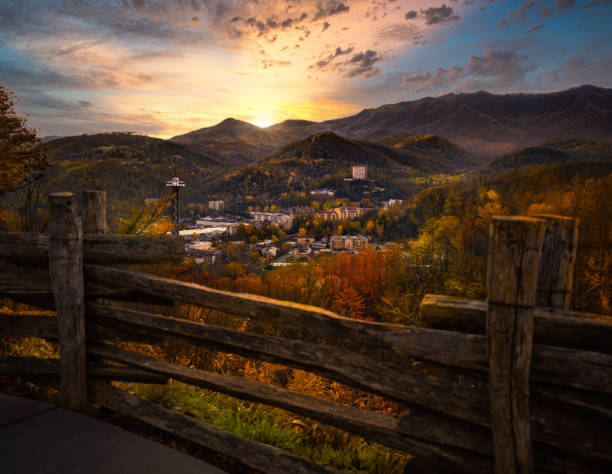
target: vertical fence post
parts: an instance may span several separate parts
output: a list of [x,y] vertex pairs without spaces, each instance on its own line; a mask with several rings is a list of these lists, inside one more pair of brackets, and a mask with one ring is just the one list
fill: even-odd
[[554,215],[536,214],[531,217],[545,220],[547,224],[539,270],[536,298],[536,306],[554,309],[569,309],[570,305],[578,238],[578,219]]
[[495,473],[533,473],[529,407],[529,373],[532,349],[533,317],[538,270],[545,230],[545,221],[532,218],[509,217],[493,217],[490,227],[487,272],[488,307],[487,316],[487,328],[489,359],[489,391],[495,459]]
[[65,192],[49,195],[49,229],[50,235],[49,258],[49,268],[51,284],[58,316],[58,324],[60,347],[60,357],[61,391],[64,405],[70,409],[83,411],[87,405],[86,390],[85,365],[86,359],[85,336],[82,227],[78,216],[74,194]]
[[83,193],[84,202],[83,219],[83,233],[90,234],[104,234],[107,230],[107,222],[106,205],[107,201],[106,196],[106,191],[94,191],[88,190]]

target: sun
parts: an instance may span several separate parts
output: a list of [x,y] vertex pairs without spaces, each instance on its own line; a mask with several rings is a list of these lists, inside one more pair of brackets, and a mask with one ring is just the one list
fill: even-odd
[[274,124],[274,121],[270,116],[264,115],[255,118],[252,122],[252,123],[261,128],[266,128]]

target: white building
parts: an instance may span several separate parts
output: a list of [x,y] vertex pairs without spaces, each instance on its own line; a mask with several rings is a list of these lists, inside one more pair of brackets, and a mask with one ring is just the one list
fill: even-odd
[[274,225],[281,228],[285,230],[290,230],[293,226],[293,218],[292,216],[280,213],[258,212],[251,212],[251,216],[257,223],[270,222]]
[[312,195],[327,196],[334,196],[335,192],[335,190],[330,188],[320,188],[318,189],[314,189],[310,191],[311,196]]
[[398,199],[389,199],[389,200],[384,202],[384,206],[385,208],[389,208],[403,204],[404,200]]
[[229,236],[235,236],[238,234],[238,230],[240,225],[240,223],[231,223],[226,227],[226,231]]
[[358,166],[353,166],[352,171],[352,173],[353,179],[366,180],[367,180],[368,170],[368,166],[366,165],[356,165]]
[[224,201],[222,200],[210,200],[208,204],[209,209],[214,210],[223,210],[224,208]]
[[332,250],[357,250],[366,249],[368,242],[368,237],[361,235],[354,236],[346,235],[335,235],[330,238],[330,246]]

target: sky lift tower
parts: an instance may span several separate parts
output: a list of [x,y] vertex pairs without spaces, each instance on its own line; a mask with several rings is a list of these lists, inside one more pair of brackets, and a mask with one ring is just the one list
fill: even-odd
[[171,187],[173,192],[172,205],[172,219],[175,225],[173,233],[178,234],[179,224],[179,191],[181,187],[185,187],[185,182],[181,180],[176,176],[177,172],[176,169],[176,158],[175,156],[174,167],[174,172],[175,176],[171,180],[166,182],[166,187]]

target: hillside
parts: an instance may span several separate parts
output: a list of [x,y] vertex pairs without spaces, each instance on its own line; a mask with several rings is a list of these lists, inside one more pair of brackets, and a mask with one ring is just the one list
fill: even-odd
[[551,165],[569,162],[578,162],[593,161],[612,162],[612,145],[604,143],[578,139],[558,139],[540,145],[536,147],[529,147],[514,153],[506,154],[491,161],[474,172],[481,174],[498,174],[507,170],[536,165]]
[[249,196],[272,197],[294,192],[301,192],[323,186],[329,186],[342,189],[350,187],[343,179],[351,177],[352,165],[367,164],[369,168],[369,178],[374,179],[382,185],[390,186],[414,176],[418,173],[418,169],[400,163],[398,154],[384,146],[343,138],[331,132],[324,132],[284,146],[277,152],[255,163],[230,170],[211,183],[209,190],[214,196],[221,197]]
[[[60,138],[47,143],[50,167],[46,172],[41,187],[44,193],[68,189],[77,193],[85,189],[104,189],[108,191],[110,200],[137,202],[149,197],[160,196],[164,190],[166,181],[174,175],[174,163],[176,158],[177,175],[190,182],[197,182],[204,179],[221,166],[215,159],[194,153],[181,145],[164,140],[136,134],[113,132]],[[193,189],[186,189],[187,197]]]
[[286,143],[297,140],[317,131],[321,131],[326,128],[318,123],[299,120],[289,120],[264,129],[243,121],[229,118],[214,126],[204,128],[171,138],[172,141],[186,146],[195,152],[219,157],[231,166],[247,164],[272,153]]
[[474,155],[444,138],[437,135],[391,135],[373,141],[375,143],[388,147],[399,155],[398,160],[403,164],[432,172],[449,173],[471,169],[483,163],[483,158]]
[[568,136],[591,140],[612,141],[612,90],[586,85],[559,92],[542,94],[512,94],[498,95],[482,91],[474,93],[450,94],[435,98],[430,97],[414,101],[388,105],[364,111],[352,117],[326,122],[335,132],[351,137],[369,137],[403,133],[418,134],[438,134],[473,152],[492,154],[533,145],[559,137]]
[[559,92],[542,94],[509,94],[501,95],[484,92],[453,94],[385,105],[372,109],[366,109],[353,116],[318,123],[299,120],[286,121],[264,129],[233,119],[228,119],[215,126],[201,129],[171,139],[201,153],[215,154],[237,164],[255,161],[275,151],[282,145],[327,130],[349,138],[374,140],[391,135],[440,135],[468,151],[489,157],[535,145],[560,137],[575,137],[581,139],[612,142],[612,90],[586,85]]
[[233,169],[215,179],[207,188],[211,197],[231,199],[248,196],[269,200],[322,187],[330,187],[338,191],[337,195],[358,200],[370,193],[365,183],[344,181],[352,176],[352,165],[368,164],[368,178],[375,181],[377,187],[383,187],[384,191],[374,191],[373,196],[380,198],[398,198],[407,196],[417,190],[414,177],[436,173],[454,173],[460,170],[472,168],[482,163],[466,151],[446,140],[436,136],[417,137],[413,136],[387,137],[376,142],[348,139],[327,131],[287,144],[276,152],[254,163]]

